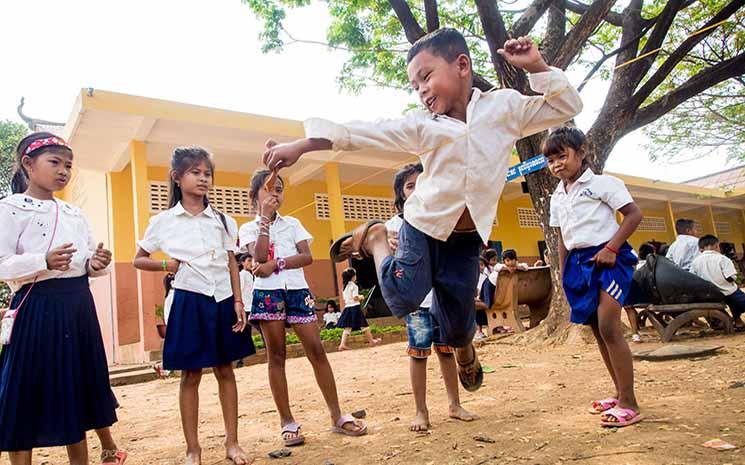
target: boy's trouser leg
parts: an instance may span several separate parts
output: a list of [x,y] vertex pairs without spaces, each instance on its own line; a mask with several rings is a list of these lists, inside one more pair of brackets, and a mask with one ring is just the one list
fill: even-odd
[[479,255],[482,244],[477,233],[455,233],[445,242],[435,240],[430,251],[432,258],[434,274],[433,279],[434,295],[433,304],[430,311],[439,323],[443,342],[454,347],[466,347],[471,344],[476,330],[475,319],[475,306],[476,288],[478,284],[479,266]]
[[379,282],[384,299],[394,316],[401,318],[418,310],[421,303],[432,288],[432,263],[430,258],[429,239],[425,234],[405,222],[399,233],[399,245],[395,255],[385,258],[378,272]]
[[725,302],[728,306],[731,312],[734,319],[738,319],[745,311],[745,293],[738,289],[733,293],[725,298]]

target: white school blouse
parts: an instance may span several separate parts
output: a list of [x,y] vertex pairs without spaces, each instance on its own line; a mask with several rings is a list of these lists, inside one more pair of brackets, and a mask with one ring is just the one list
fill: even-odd
[[[79,277],[87,274],[92,277],[103,275],[109,273],[109,267],[96,272],[88,268],[88,264],[95,251],[97,244],[92,235],[89,224],[80,209],[60,200],[39,200],[23,194],[14,194],[0,200],[0,270],[0,281],[6,282],[14,293],[24,285],[35,280],[42,281],[50,279]],[[70,242],[77,251],[73,254],[70,269],[66,271],[47,270],[46,255],[49,248],[56,217],[55,201],[59,208],[59,218],[51,249]]]
[[[287,258],[298,254],[297,244],[302,241],[312,242],[313,238],[310,234],[296,218],[289,216],[282,216],[277,213],[275,221],[269,226],[269,259]],[[309,289],[302,268],[286,269],[277,274],[274,273],[268,277],[254,277],[254,289],[265,290],[275,290],[279,289],[292,290]],[[239,231],[240,245],[242,252],[248,252],[249,245],[257,241],[259,233],[260,218],[258,215],[254,221],[243,224]]]
[[151,254],[161,250],[170,257],[181,262],[173,282],[173,288],[193,292],[212,297],[219,302],[233,295],[228,265],[228,252],[237,252],[237,223],[229,215],[224,215],[227,231],[218,213],[208,205],[201,213],[194,215],[185,210],[180,202],[173,207],[151,218],[143,239],[137,242],[138,247]]
[[250,312],[252,307],[253,296],[254,278],[250,271],[245,269],[240,271],[240,281],[243,301],[246,312]]
[[615,211],[634,201],[622,180],[615,177],[606,175],[596,175],[588,167],[567,193],[564,187],[564,183],[560,182],[551,197],[550,206],[550,227],[560,227],[565,247],[569,250],[598,246],[608,241],[615,235],[619,228],[615,215]]
[[[401,215],[395,215],[385,223],[386,228],[390,231],[394,231],[398,233],[403,225],[403,219]],[[433,300],[433,290],[429,290],[431,291],[426,295],[424,299],[420,304],[420,308],[431,308]]]
[[497,212],[497,205],[503,189],[512,149],[517,140],[565,122],[580,112],[582,105],[580,97],[561,70],[552,67],[550,71],[531,74],[529,78],[531,87],[540,96],[525,96],[514,90],[502,89],[486,93],[474,88],[468,104],[466,122],[421,110],[409,112],[405,117],[399,119],[337,124],[321,119],[305,120],[305,133],[307,138],[323,138],[332,142],[334,150],[346,151],[368,149],[410,153],[420,156],[424,169],[417,181],[416,189],[405,203],[404,216],[411,225],[433,238],[444,241],[450,236],[463,212],[467,207],[484,243],[488,241]]
[[342,294],[345,307],[360,306],[361,302],[355,299],[355,298],[360,296],[358,287],[356,283],[350,281],[345,287]]
[[671,245],[665,256],[678,266],[687,271],[690,271],[693,261],[701,254],[698,244],[699,238],[690,235],[680,234]]

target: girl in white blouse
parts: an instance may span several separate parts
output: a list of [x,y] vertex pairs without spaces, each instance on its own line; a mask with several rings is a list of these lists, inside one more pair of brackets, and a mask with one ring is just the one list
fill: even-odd
[[[226,431],[226,457],[238,465],[250,463],[248,457],[239,445],[237,433],[237,390],[232,363],[256,352],[249,331],[245,331],[246,321],[235,254],[237,247],[237,226],[235,220],[210,207],[207,195],[213,181],[214,165],[210,154],[200,147],[176,148],[171,162],[169,202],[170,208],[152,218],[138,249],[134,262],[135,268],[148,271],[162,271],[175,273],[173,301],[168,319],[163,352],[163,368],[167,370],[181,370],[180,399],[182,423],[187,446],[186,461],[188,465],[201,463],[201,449],[198,438],[198,391],[203,368],[212,368],[218,384]],[[153,260],[149,255],[161,250],[169,256],[170,260]]]
[[108,273],[111,253],[93,240],[88,223],[78,208],[54,198],[54,193],[63,190],[70,180],[74,153],[64,140],[50,133],[38,132],[25,137],[16,148],[16,165],[11,187],[14,193],[0,201],[0,278],[11,287],[14,297],[3,319],[6,339],[0,359],[0,450],[9,452],[11,465],[31,463],[32,448],[66,445],[70,464],[80,465],[89,463],[85,432],[96,428],[108,441],[102,445],[107,458],[122,464],[127,453],[117,450],[107,428],[117,421],[115,412],[116,400],[110,387],[106,355],[88,278]]
[[341,341],[339,346],[339,350],[348,350],[347,341],[352,332],[362,329],[367,338],[369,345],[374,346],[379,344],[382,341],[373,337],[367,321],[361,307],[361,302],[365,299],[359,292],[356,271],[352,268],[348,268],[342,274],[344,308],[336,326],[340,328],[344,328]]
[[290,325],[301,341],[307,357],[313,366],[317,382],[329,409],[333,432],[354,436],[364,435],[368,431],[365,422],[341,413],[334,376],[321,341],[314,308],[314,300],[304,276],[303,268],[313,263],[309,245],[312,237],[296,218],[279,215],[278,211],[284,198],[284,181],[279,177],[273,177],[268,170],[259,170],[252,176],[249,195],[253,205],[259,213],[255,220],[241,226],[239,234],[241,247],[254,258],[254,293],[250,318],[252,323],[259,324],[267,350],[269,383],[280,418],[282,440],[286,446],[296,446],[304,443],[305,439],[290,409],[288,388],[285,370],[285,327]]

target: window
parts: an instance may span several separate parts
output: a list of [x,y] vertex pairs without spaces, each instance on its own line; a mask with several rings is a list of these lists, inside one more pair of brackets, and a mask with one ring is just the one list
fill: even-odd
[[667,232],[665,217],[644,216],[637,230],[641,232]]
[[728,222],[724,222],[719,221],[715,222],[715,227],[717,234],[721,235],[722,234],[731,234],[732,232],[732,228],[730,223]]
[[541,228],[540,220],[537,214],[534,209],[528,208],[517,208],[518,223],[521,228]]
[[[344,216],[345,221],[353,221],[386,220],[395,215],[395,209],[393,199],[380,197],[350,196],[344,195],[342,197]],[[327,194],[323,193],[315,193],[315,198],[316,218],[320,220],[328,220],[330,217],[330,208]]]
[[[212,205],[218,210],[228,215],[235,217],[253,217],[256,213],[249,200],[249,192],[247,188],[224,186],[215,186],[209,190],[209,198]],[[168,209],[168,182],[150,182],[150,209],[151,213],[158,213]]]

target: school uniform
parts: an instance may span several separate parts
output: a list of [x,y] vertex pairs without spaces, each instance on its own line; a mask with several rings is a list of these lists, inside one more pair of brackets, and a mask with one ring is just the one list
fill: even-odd
[[598,266],[592,260],[595,254],[604,248],[608,241],[615,235],[619,228],[615,215],[617,210],[633,202],[631,195],[621,180],[612,176],[594,174],[588,167],[567,193],[564,187],[564,182],[560,182],[551,198],[550,211],[550,226],[560,228],[564,244],[569,252],[564,266],[563,285],[571,310],[570,318],[573,323],[589,324],[596,320],[600,292],[604,291],[623,306],[631,284],[634,268],[638,262],[637,256],[629,244],[625,243],[620,247],[615,266],[611,268]]
[[[0,451],[13,451],[74,444],[84,439],[86,431],[110,426],[117,421],[115,410],[116,401],[110,388],[106,356],[95,306],[89,287],[89,277],[105,275],[110,269],[95,271],[88,266],[96,247],[87,221],[78,208],[59,200],[40,200],[21,194],[15,194],[0,200],[0,281],[5,281],[15,294],[10,309],[18,309],[10,344],[3,347],[0,356]],[[71,242],[76,250],[68,271],[48,270],[46,260],[47,251]]]
[[[287,325],[311,323],[316,320],[314,297],[310,291],[302,268],[280,270],[267,277],[254,277],[253,300],[250,319],[253,324],[262,321],[285,321]],[[291,257],[298,254],[297,244],[303,241],[312,242],[313,238],[296,217],[282,216],[278,213],[269,228],[269,243],[268,260]],[[241,249],[247,253],[249,245],[256,242],[259,236],[261,218],[257,215],[256,219],[241,226],[239,234]]]
[[691,272],[700,277],[716,285],[725,297],[725,301],[735,319],[739,318],[745,311],[745,294],[739,289],[738,285],[734,282],[737,276],[737,271],[732,260],[717,251],[711,250],[705,250],[693,260],[691,266]]
[[244,270],[246,269],[240,271],[240,281],[241,285],[242,297],[245,309],[247,313],[250,313],[252,307],[253,299],[253,288],[254,278],[250,270]]
[[350,281],[344,288],[343,293],[344,308],[336,326],[340,328],[349,328],[354,331],[359,330],[362,328],[367,328],[369,325],[361,309],[360,302],[356,299],[360,296],[358,287],[356,283]]
[[[478,280],[479,254],[490,236],[499,198],[504,187],[511,151],[517,140],[565,122],[581,111],[581,99],[562,71],[554,68],[546,72],[531,74],[529,78],[533,90],[546,96],[525,96],[513,90],[505,89],[484,93],[474,87],[467,105],[467,122],[423,111],[412,111],[401,119],[337,124],[321,119],[310,119],[305,122],[306,137],[328,139],[336,150],[374,149],[419,155],[424,169],[417,181],[417,188],[406,201],[404,212],[405,221],[399,235],[399,246],[395,255],[384,260],[378,272],[382,294],[394,315],[400,317],[418,310],[420,304],[430,289],[434,288],[435,296],[431,310],[441,325],[444,339],[451,345],[463,348],[471,343],[474,333],[475,291]],[[471,232],[455,232],[455,226],[467,207],[477,229]]]
[[173,208],[160,213],[151,219],[143,239],[137,243],[139,247],[150,254],[160,251],[181,263],[172,284],[174,292],[163,351],[163,368],[169,370],[194,370],[227,364],[255,353],[249,326],[241,333],[232,332],[232,327],[237,321],[228,263],[228,252],[237,252],[237,226],[235,220],[226,215],[222,216],[208,205],[201,213],[194,215],[185,210],[179,201]]
[[665,256],[678,266],[687,271],[691,271],[691,266],[694,260],[700,253],[698,243],[699,239],[695,236],[680,234],[670,246]]

